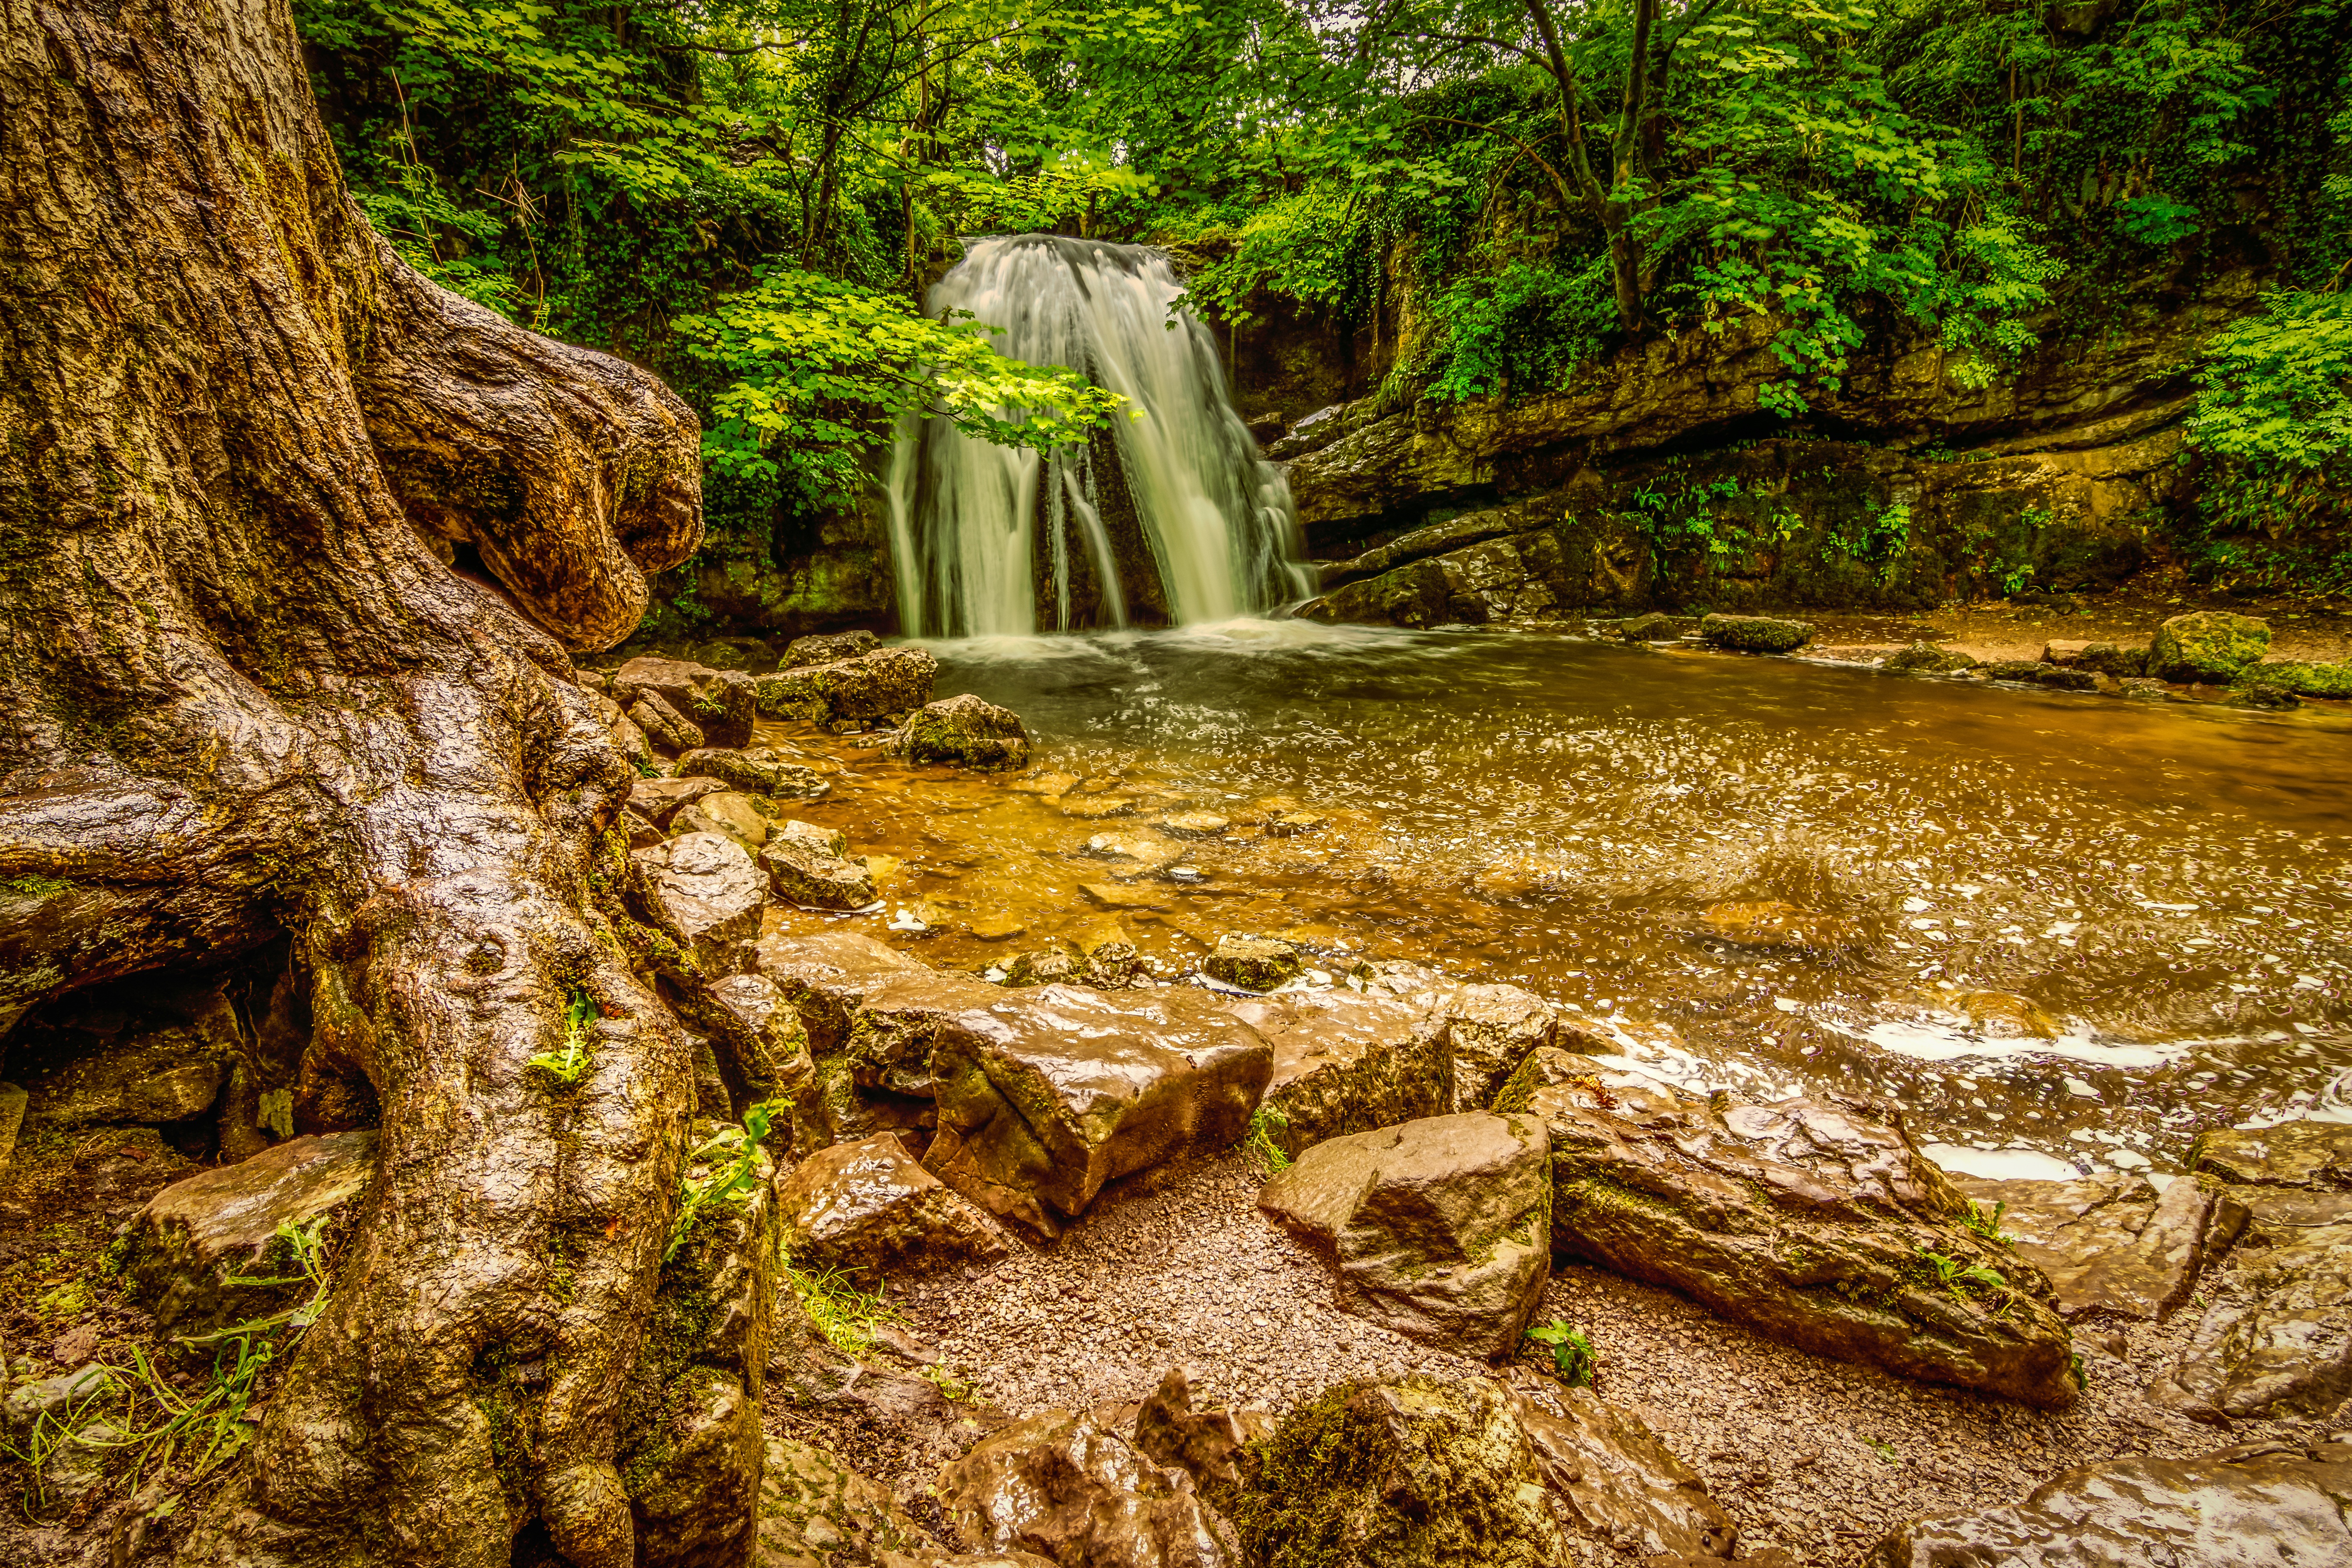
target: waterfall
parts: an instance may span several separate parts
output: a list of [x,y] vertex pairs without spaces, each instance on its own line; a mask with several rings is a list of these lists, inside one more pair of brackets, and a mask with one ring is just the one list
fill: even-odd
[[910,636],[974,636],[1234,618],[1310,591],[1297,558],[1296,521],[1281,471],[1265,461],[1227,395],[1213,334],[1188,310],[1171,309],[1184,289],[1165,254],[1152,248],[1039,235],[982,238],[927,297],[928,311],[965,310],[998,331],[992,343],[1008,358],[1075,369],[1127,401],[1092,442],[1044,455],[965,437],[941,416],[902,421],[884,485],[902,625]]

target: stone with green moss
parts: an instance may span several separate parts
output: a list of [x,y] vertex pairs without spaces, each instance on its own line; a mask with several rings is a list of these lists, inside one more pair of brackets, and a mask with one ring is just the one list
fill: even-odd
[[1703,618],[1698,628],[1701,638],[1711,646],[1730,650],[1767,653],[1789,653],[1811,640],[1812,627],[1806,623],[1765,616],[1711,614]]
[[1391,996],[1336,988],[1235,1000],[1231,1010],[1273,1043],[1274,1070],[1264,1105],[1273,1113],[1259,1122],[1269,1142],[1288,1159],[1324,1140],[1445,1113],[1453,1108],[1453,1056],[1446,1021],[1441,1010]]
[[1979,662],[1974,657],[1958,650],[1942,648],[1929,642],[1916,642],[1889,657],[1882,668],[1890,672],[1916,674],[1950,674],[1974,668]]
[[2174,682],[2229,683],[2260,660],[2272,640],[2271,627],[2261,619],[2224,611],[2200,611],[2172,617],[2159,626],[2151,644],[2148,673]]
[[1269,992],[1298,977],[1304,963],[1299,950],[1288,942],[1234,933],[1222,934],[1214,950],[1202,966],[1209,976],[1219,982],[1254,992]]
[[970,693],[922,706],[909,716],[899,736],[898,748],[908,762],[950,763],[982,770],[1014,769],[1027,765],[1030,743],[1024,725],[1016,714]]
[[2332,700],[2352,699],[2352,665],[2292,661],[2268,661],[2253,665],[2242,672],[2241,679],[2245,682],[2278,687],[2297,696]]

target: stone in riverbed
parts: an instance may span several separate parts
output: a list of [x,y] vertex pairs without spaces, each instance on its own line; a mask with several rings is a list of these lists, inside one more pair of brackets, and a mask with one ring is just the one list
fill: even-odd
[[679,783],[700,777],[718,781],[745,794],[785,798],[815,799],[830,792],[830,783],[814,769],[771,747],[731,750],[706,748],[687,752],[678,759]]
[[1697,630],[1700,621],[1694,617],[1678,616],[1659,613],[1650,613],[1625,620],[1617,626],[1616,634],[1622,640],[1649,642],[1675,640],[1686,634]]
[[933,973],[928,965],[871,938],[845,931],[807,934],[763,936],[756,945],[760,973],[774,982],[795,1010],[807,1031],[811,1050],[824,1056],[840,1051],[848,1038],[855,1015],[873,990],[897,976]]
[[[1961,1224],[1965,1200],[1903,1131],[1812,1100],[1716,1107],[1561,1050],[1539,1051],[1498,1099],[1547,1122],[1553,1162],[1553,1248],[1632,1278],[1685,1291],[1714,1310],[1801,1350],[2053,1408],[2077,1398],[2068,1331],[2048,1302],[2049,1286],[2032,1264],[1974,1237]],[[1995,1271],[2002,1284],[1940,1283],[1929,1256]]]
[[2187,1300],[2204,1259],[2215,1206],[2213,1196],[2190,1179],[2174,1181],[2160,1197],[2137,1175],[2108,1173],[2077,1181],[1991,1181],[1953,1173],[1952,1184],[1989,1218],[2014,1238],[2014,1251],[2050,1278],[2060,1314],[2070,1321],[2095,1309],[2130,1319],[2164,1321]]
[[1004,1238],[976,1207],[944,1185],[909,1156],[897,1136],[886,1133],[821,1151],[801,1163],[781,1183],[779,1194],[787,1249],[796,1263],[840,1268],[868,1287],[885,1279],[1002,1259],[1009,1250]]
[[1972,656],[1958,650],[1942,648],[1932,643],[1916,642],[1889,657],[1881,668],[1890,672],[1925,674],[1949,674],[1975,668],[1979,661]]
[[1496,984],[1465,985],[1452,991],[1444,1004],[1454,1068],[1454,1109],[1482,1110],[1492,1104],[1496,1093],[1533,1051],[1553,1045],[1559,1031],[1559,1014],[1550,1005],[1518,986]]
[[1048,1409],[985,1437],[961,1459],[941,1468],[934,1489],[958,1542],[967,1551],[1029,1551],[1073,1568],[1240,1568],[1244,1561],[1231,1526],[1201,1499],[1192,1475],[1181,1468],[1157,1463],[1136,1449],[1109,1408],[1086,1412]]
[[770,829],[770,819],[755,807],[750,796],[734,791],[721,789],[679,808],[670,820],[671,833],[719,832],[756,853],[766,841]]
[[1063,816],[1083,820],[1100,820],[1133,815],[1137,803],[1134,798],[1106,794],[1102,795],[1068,795],[1060,799],[1058,808]]
[[1810,624],[1765,616],[1711,614],[1703,618],[1698,630],[1702,639],[1715,647],[1742,651],[1778,653],[1790,652],[1810,641],[1813,633]]
[[2271,629],[2263,620],[2224,611],[2200,611],[2171,617],[2160,625],[2150,646],[2147,673],[2170,681],[2227,683],[2261,659],[2272,638]]
[[2252,1130],[2229,1129],[2206,1132],[2198,1139],[2191,1169],[2210,1172],[2227,1182],[2263,1185],[2352,1190],[2352,1124],[2298,1121]]
[[816,634],[795,638],[787,645],[781,661],[782,668],[796,668],[857,658],[873,652],[880,646],[878,637],[872,631],[859,629],[828,634]]
[[2022,1503],[1915,1521],[1881,1542],[1871,1559],[1874,1568],[2264,1568],[2352,1562],[2352,1447],[2339,1443],[2310,1447],[2272,1442],[2241,1447],[2191,1459],[2126,1458],[2067,1471],[2039,1487]]
[[1194,1147],[1220,1147],[1239,1141],[1272,1073],[1271,1046],[1203,993],[1187,988],[1107,994],[1056,984],[1016,991],[996,990],[990,1006],[967,1010],[939,1027],[931,1057],[939,1129],[924,1165],[980,1205],[1049,1238],[1087,1208],[1104,1184]]
[[768,882],[743,846],[720,833],[706,832],[685,835],[656,847],[630,852],[648,890],[653,910],[709,976],[733,973],[743,967],[738,949],[758,938]]
[[642,656],[626,661],[611,679],[613,700],[631,708],[631,718],[636,717],[633,704],[644,700],[698,732],[691,743],[673,748],[683,752],[698,746],[740,747],[750,742],[755,712],[753,679],[740,670],[719,670],[685,661]]
[[857,657],[787,668],[756,678],[754,684],[758,711],[776,717],[799,718],[819,722],[874,719],[919,707],[929,700],[938,669],[936,658],[924,649],[896,647],[877,649]]
[[772,835],[759,858],[778,897],[809,909],[857,910],[874,902],[879,894],[866,865],[845,855],[846,838],[837,831],[798,821],[788,821]]
[[1203,839],[1222,836],[1230,826],[1229,818],[1206,811],[1192,811],[1174,814],[1161,819],[1160,826],[1163,831],[1176,837],[1187,839]]
[[1331,1138],[1447,1113],[1454,1108],[1452,1048],[1444,1017],[1430,1008],[1386,996],[1334,989],[1235,1001],[1229,1009],[1273,1043],[1273,1076],[1264,1100],[1265,1135],[1286,1156],[1294,1159],[1311,1145]]
[[723,781],[714,776],[681,776],[655,778],[641,777],[632,782],[629,805],[658,826],[667,826],[676,813],[685,805],[727,788]]
[[1298,977],[1304,964],[1299,950],[1289,942],[1234,933],[1221,934],[1214,951],[1202,965],[1205,973],[1213,979],[1250,991],[1267,992]]
[[1507,1384],[1414,1375],[1386,1383],[1350,1383],[1331,1388],[1288,1416],[1264,1447],[1260,1486],[1231,1505],[1244,1543],[1266,1568],[1314,1568],[1326,1563],[1388,1568],[1544,1568],[1585,1560],[1571,1542],[1590,1539],[1664,1566],[1728,1556],[1736,1542],[1732,1522],[1697,1480],[1631,1413],[1609,1406],[1587,1391],[1564,1390],[1514,1368]]
[[1465,1355],[1495,1360],[1515,1349],[1549,1277],[1549,1190],[1545,1129],[1538,1118],[1476,1112],[1424,1119],[1315,1143],[1265,1186],[1259,1206],[1336,1255],[1349,1310],[1417,1341]]
[[123,1245],[123,1272],[134,1297],[152,1309],[157,1329],[198,1334],[242,1319],[258,1317],[300,1300],[309,1287],[236,1284],[238,1280],[301,1277],[299,1263],[277,1233],[281,1222],[301,1226],[342,1208],[362,1194],[374,1168],[377,1136],[373,1131],[292,1138],[237,1163],[207,1169],[162,1189],[135,1217]]
[[956,1028],[1003,999],[1002,988],[964,974],[928,970],[886,976],[866,992],[852,1021],[844,1049],[854,1080],[859,1088],[927,1098],[934,1093],[931,1058],[942,1031]]
[[2239,679],[2245,683],[2278,687],[2296,696],[2331,700],[2352,699],[2352,665],[2284,661],[2258,663],[2243,671]]
[[900,732],[898,748],[908,762],[950,763],[982,770],[1014,769],[1027,766],[1030,746],[1024,725],[1016,714],[970,693],[922,706],[909,716]]

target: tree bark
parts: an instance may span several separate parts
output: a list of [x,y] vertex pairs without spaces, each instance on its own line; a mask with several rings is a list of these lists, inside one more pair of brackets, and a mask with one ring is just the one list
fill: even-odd
[[[210,960],[289,931],[312,978],[316,1062],[366,1078],[383,1109],[382,1163],[331,1290],[242,1462],[205,1504],[182,1560],[217,1564],[504,1564],[530,1520],[580,1568],[629,1568],[636,1538],[614,1458],[676,1198],[693,1072],[677,1024],[633,973],[593,889],[628,777],[564,651],[618,641],[644,609],[646,574],[680,561],[700,539],[696,419],[655,379],[614,359],[541,339],[429,283],[378,243],[348,197],[311,96],[286,0],[0,0],[0,1030],[48,995],[105,978]],[[556,1044],[571,998],[594,1001],[593,1071],[570,1097],[534,1088],[523,1064]],[[491,1404],[485,1368],[541,1367],[520,1410]],[[496,584],[451,570],[429,536],[471,544]]]

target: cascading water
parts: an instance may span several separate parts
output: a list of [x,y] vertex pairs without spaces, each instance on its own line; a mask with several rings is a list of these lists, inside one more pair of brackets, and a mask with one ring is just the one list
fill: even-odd
[[1297,559],[1296,521],[1282,473],[1265,461],[1227,396],[1213,335],[1189,310],[1172,310],[1184,288],[1164,254],[1148,247],[1030,234],[982,239],[927,298],[929,313],[963,310],[999,331],[992,343],[1008,358],[1071,368],[1127,400],[1108,429],[1087,445],[1041,455],[964,437],[941,417],[902,423],[886,486],[902,625],[910,636],[985,636],[1155,622],[1196,623],[1230,619],[1310,591]]

